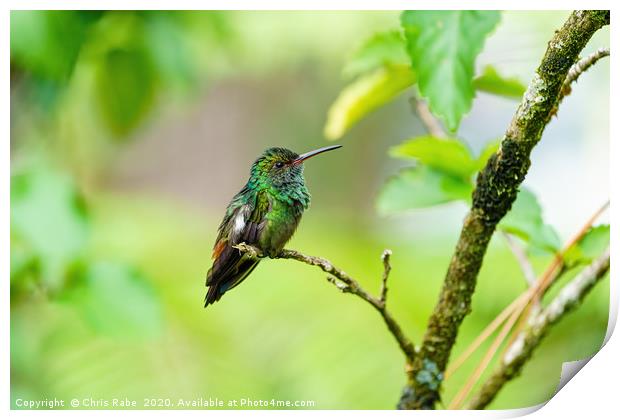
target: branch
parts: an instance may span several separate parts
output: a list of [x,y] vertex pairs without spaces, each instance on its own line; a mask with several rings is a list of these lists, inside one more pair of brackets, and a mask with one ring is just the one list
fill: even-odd
[[572,237],[565,243],[560,252],[555,255],[551,262],[533,285],[516,298],[489,324],[455,361],[448,366],[445,373],[445,379],[449,378],[481,345],[488,338],[514,313],[523,314],[521,317],[523,324],[514,329],[514,337],[510,338],[508,348],[514,340],[531,315],[527,309],[528,305],[532,301],[538,301],[555,281],[560,277],[565,270],[564,262],[566,253],[585,236],[596,220],[609,207],[609,200],[593,213]]
[[[471,310],[471,299],[475,289],[477,277],[489,242],[498,223],[510,209],[530,165],[530,153],[541,137],[550,115],[557,103],[561,89],[571,66],[594,33],[609,22],[610,11],[575,11],[553,37],[529,87],[508,128],[497,153],[489,159],[485,168],[479,173],[473,194],[472,207],[467,215],[436,306],[431,316],[418,357],[414,359],[408,382],[399,402],[399,408],[410,409],[432,409],[440,398],[437,380],[442,381],[442,376],[433,373],[445,370],[462,321]],[[436,380],[428,381],[429,375]]]
[[[526,252],[514,238],[513,236],[506,232],[501,231],[502,235],[505,239],[508,246],[518,262],[524,277],[527,283],[528,287],[534,286],[538,280],[534,269],[527,256]],[[535,298],[530,303],[533,312],[538,312],[540,309],[540,298]],[[521,329],[521,325],[514,330],[508,341],[509,343],[514,341],[517,331]],[[522,317],[522,323],[526,318]]]
[[493,342],[485,354],[482,360],[476,368],[472,375],[471,374],[464,386],[458,392],[450,403],[447,409],[458,409],[469,394],[471,390],[482,375],[487,366],[489,365],[495,354],[510,331],[519,318],[520,314],[518,311],[515,311],[506,322]]
[[[295,260],[309,265],[316,266],[329,275],[328,281],[333,284],[344,293],[352,293],[368,303],[377,310],[383,319],[388,329],[399,345],[409,364],[413,361],[416,356],[416,351],[412,343],[405,335],[401,327],[386,308],[387,282],[391,267],[389,261],[391,254],[391,250],[385,250],[382,255],[382,259],[384,267],[381,290],[379,298],[373,296],[362,288],[360,284],[342,270],[336,267],[329,261],[323,258],[306,255],[294,250],[283,250],[274,258]],[[262,257],[260,250],[244,243],[233,246],[245,253],[249,254],[254,257]]]
[[430,111],[427,104],[423,100],[415,98],[411,98],[410,102],[415,108],[416,113],[429,133],[434,137],[439,138],[445,138],[446,136],[445,132],[442,127],[441,124],[434,116]]
[[585,72],[600,59],[610,55],[610,49],[602,47],[597,50],[588,56],[580,60],[571,67],[563,84],[558,102],[561,102],[563,98],[571,93],[571,87],[572,83],[576,82],[580,75]]
[[531,286],[537,282],[536,274],[534,269],[526,254],[525,250],[517,243],[511,235],[505,232],[502,232],[502,236],[504,237],[507,244],[519,264],[520,267],[528,286]]
[[383,263],[384,269],[382,277],[382,283],[380,291],[380,301],[385,306],[387,298],[387,290],[388,292],[387,284],[388,278],[391,271],[390,258],[392,254],[391,250],[386,249],[383,253],[381,258]]
[[535,317],[530,320],[527,329],[521,332],[514,343],[509,347],[499,367],[487,380],[469,403],[467,409],[483,409],[491,402],[506,383],[520,374],[525,363],[529,360],[551,326],[560,320],[578,306],[594,285],[598,283],[609,270],[610,262],[610,256],[609,247],[605,252],[562,289],[552,302]]

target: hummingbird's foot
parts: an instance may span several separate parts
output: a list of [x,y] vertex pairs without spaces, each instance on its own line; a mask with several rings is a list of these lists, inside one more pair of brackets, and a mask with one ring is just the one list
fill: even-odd
[[241,252],[244,253],[253,258],[263,258],[264,256],[263,252],[258,248],[247,244],[243,242],[244,243],[236,244],[238,245],[233,245],[232,247],[237,249]]

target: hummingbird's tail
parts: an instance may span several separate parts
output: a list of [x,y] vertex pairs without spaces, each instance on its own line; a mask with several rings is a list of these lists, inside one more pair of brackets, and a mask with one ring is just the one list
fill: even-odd
[[208,305],[213,303],[219,300],[223,294],[223,293],[219,292],[219,288],[214,286],[210,286],[208,289],[205,299],[205,302],[204,307],[206,308]]
[[222,255],[214,264],[207,274],[206,283],[208,290],[205,299],[205,307],[217,301],[227,292],[239,284],[253,271],[260,261],[258,258],[252,258],[246,254],[240,255],[238,251],[231,248],[231,255]]

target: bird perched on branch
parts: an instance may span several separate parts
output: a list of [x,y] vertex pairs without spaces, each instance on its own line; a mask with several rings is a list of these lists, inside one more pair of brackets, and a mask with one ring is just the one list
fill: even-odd
[[309,158],[342,146],[336,145],[321,148],[301,155],[287,149],[275,147],[267,149],[252,165],[249,180],[239,193],[234,196],[227,208],[225,216],[218,229],[218,234],[213,251],[213,264],[207,275],[206,282],[208,289],[205,300],[205,307],[219,300],[222,295],[242,282],[250,274],[260,261],[259,256],[243,252],[234,247],[239,244],[244,243],[257,249],[263,256],[276,257],[295,231],[303,213],[310,205],[310,195],[303,176],[303,162]]

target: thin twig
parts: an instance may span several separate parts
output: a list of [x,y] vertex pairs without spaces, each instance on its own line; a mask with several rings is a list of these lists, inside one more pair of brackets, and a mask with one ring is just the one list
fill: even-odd
[[439,138],[445,138],[446,134],[442,127],[440,123],[434,116],[430,111],[426,102],[420,99],[416,98],[411,98],[410,102],[415,108],[416,113],[426,128],[429,133],[434,137]]
[[520,267],[528,286],[531,286],[536,283],[537,279],[535,271],[532,265],[527,256],[525,251],[515,240],[511,235],[501,230],[502,235],[504,238],[509,248],[515,257]]
[[508,306],[490,323],[455,361],[450,365],[448,367],[445,374],[445,378],[447,379],[455,373],[458,369],[480,346],[503,322],[511,316],[520,305],[530,297],[528,293],[523,293]]
[[[507,348],[511,346],[518,336],[520,332],[524,329],[528,321],[531,317],[536,316],[540,309],[540,301],[549,288],[565,273],[566,267],[564,262],[566,253],[586,235],[596,220],[609,207],[609,201],[607,201],[593,214],[573,237],[565,244],[563,248],[555,257],[548,269],[541,278],[535,289],[530,302],[521,308],[522,314],[521,321],[511,336],[508,341]],[[501,355],[504,356],[505,352]]]
[[603,254],[587,267],[580,272],[574,279],[563,288],[550,304],[528,322],[528,328],[520,333],[518,338],[509,348],[495,372],[486,380],[476,395],[474,395],[466,407],[470,409],[483,409],[491,402],[506,383],[521,373],[522,368],[539,344],[550,327],[579,305],[588,292],[600,281],[609,270],[610,260],[609,247]]
[[[537,279],[535,271],[523,247],[508,233],[504,231],[500,231],[510,249],[518,262],[524,277],[529,288],[536,283]],[[522,317],[521,321],[518,326],[514,330],[508,340],[509,343],[513,342],[517,333],[523,326],[526,317]],[[538,312],[540,308],[540,299],[531,300],[530,304],[534,313]]]
[[[368,303],[378,311],[383,319],[388,329],[397,342],[409,363],[416,357],[416,351],[413,344],[405,335],[401,327],[386,308],[385,301],[372,295],[363,289],[359,283],[345,272],[332,264],[331,262],[323,258],[306,255],[294,250],[283,250],[275,257],[281,259],[288,259],[295,260],[310,265],[319,267],[323,271],[328,274],[328,281],[336,286],[340,290],[345,293],[352,293]],[[262,257],[259,249],[243,243],[234,246],[241,251],[256,257]],[[389,274],[389,255],[391,255],[391,251],[385,250],[382,257],[384,265],[384,282],[387,282],[387,278]],[[385,297],[386,292],[382,292],[382,297]]]
[[586,57],[580,60],[571,67],[568,73],[561,90],[559,100],[560,101],[566,96],[571,93],[571,87],[572,83],[576,82],[578,78],[600,59],[610,55],[610,48],[602,47],[597,50]]
[[387,284],[388,278],[391,271],[390,258],[392,254],[392,250],[386,249],[383,253],[381,258],[383,263],[384,269],[382,277],[382,282],[380,292],[380,301],[384,305],[386,304],[387,294],[388,289]]
[[592,226],[593,224],[609,206],[609,201],[607,201],[588,219],[581,228],[564,246],[560,253],[557,253],[552,263],[552,270],[556,275],[554,276],[550,275],[544,278],[545,282],[541,281],[537,289],[535,298],[539,298],[551,285],[557,277],[557,274],[563,272],[564,262],[564,257],[567,251],[580,241],[586,234]]
[[447,409],[459,409],[464,401],[491,361],[504,340],[519,317],[519,311],[514,311],[488,350],[472,375],[468,379],[464,386],[459,391],[449,405]]
[[[535,284],[521,294],[496,317],[478,336],[455,361],[447,368],[445,376],[447,378],[453,374],[503,322],[507,319],[514,313],[522,314],[530,301],[540,297],[554,282],[563,271],[563,263],[565,253],[582,238],[589,230],[600,215],[606,210],[609,205],[609,201],[607,201],[582,225],[578,231],[564,246],[562,250],[555,256],[550,264],[541,275]],[[524,313],[524,319],[529,319],[529,312]]]

